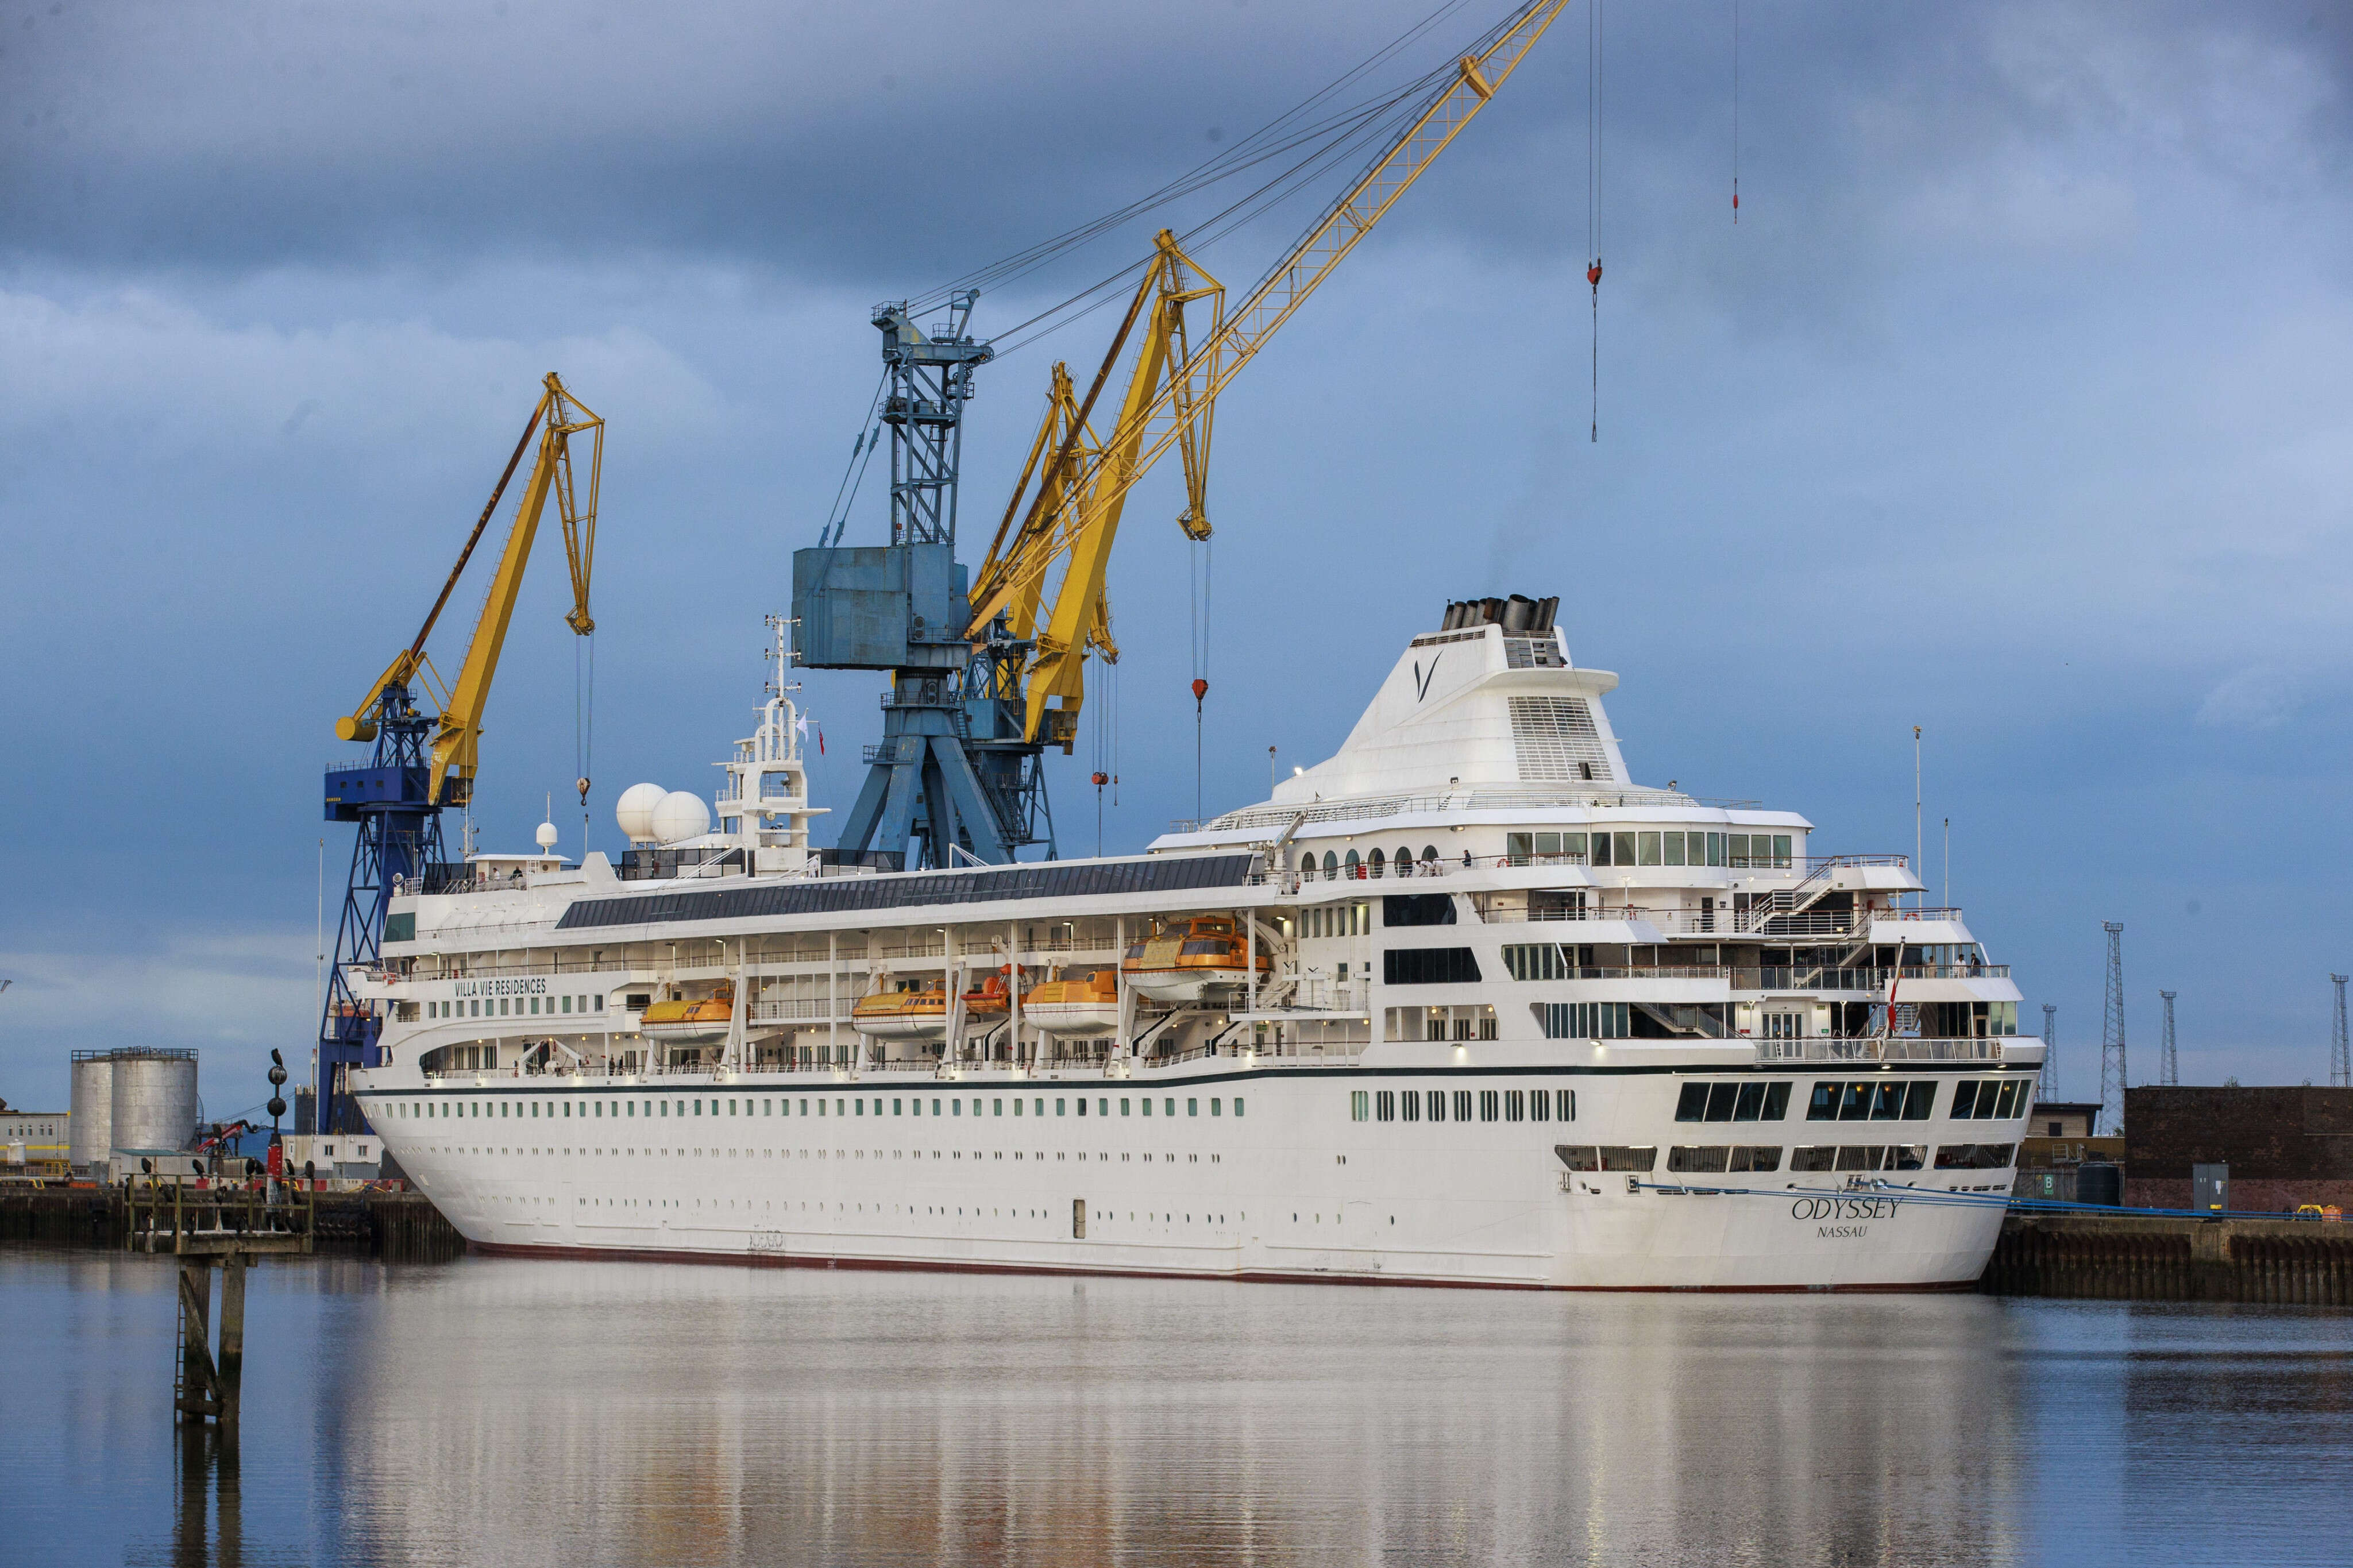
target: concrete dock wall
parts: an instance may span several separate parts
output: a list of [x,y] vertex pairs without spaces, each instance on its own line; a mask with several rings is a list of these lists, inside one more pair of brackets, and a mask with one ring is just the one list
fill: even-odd
[[2353,1227],[2339,1224],[2273,1220],[2174,1218],[2118,1214],[2111,1215],[2010,1215],[1978,1288],[1991,1294],[2065,1298],[2152,1300],[2201,1300],[2325,1306],[2353,1305]]

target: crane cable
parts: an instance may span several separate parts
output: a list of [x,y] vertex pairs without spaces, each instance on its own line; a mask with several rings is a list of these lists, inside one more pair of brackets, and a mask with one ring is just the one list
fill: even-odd
[[1196,700],[1197,714],[1196,755],[1196,831],[1200,824],[1203,806],[1204,703],[1209,683],[1207,678],[1210,642],[1212,541],[1201,540],[1188,542],[1188,605],[1193,676],[1190,688]]
[[1601,155],[1602,0],[1593,0],[1588,8],[1588,216],[1589,264],[1586,273],[1591,290],[1592,363],[1590,440],[1598,444],[1599,285],[1604,272],[1599,250],[1598,213]]
[[586,855],[589,821],[587,800],[591,786],[591,763],[593,757],[594,633],[575,638],[575,751],[576,782],[584,819],[583,857]]
[[1740,60],[1739,0],[1732,0],[1732,99],[1731,109],[1732,129],[1732,221],[1736,226],[1739,216],[1739,116]]

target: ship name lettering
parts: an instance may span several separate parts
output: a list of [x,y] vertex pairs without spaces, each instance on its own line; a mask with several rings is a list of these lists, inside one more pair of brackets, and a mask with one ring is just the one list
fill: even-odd
[[453,994],[459,998],[546,995],[551,983],[546,976],[456,981]]
[[[1832,1219],[1850,1220],[1894,1218],[1897,1209],[1897,1200],[1891,1198],[1802,1198],[1793,1201],[1790,1211],[1793,1218],[1807,1221]],[[1832,1234],[1827,1228],[1822,1234]]]

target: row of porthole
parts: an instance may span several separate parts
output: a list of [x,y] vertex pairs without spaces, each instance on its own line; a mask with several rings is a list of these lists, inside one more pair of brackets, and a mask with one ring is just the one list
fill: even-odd
[[[679,1116],[738,1115],[738,1099],[726,1099],[712,1098],[706,1113],[703,1100],[607,1100],[601,1097],[578,1102],[578,1119],[607,1117],[638,1116],[659,1117]],[[469,1097],[438,1102],[391,1101],[387,1109],[398,1118],[448,1116],[453,1104],[458,1117],[488,1115],[485,1106],[495,1103],[497,1117],[524,1117],[524,1103],[501,1097]],[[826,1096],[799,1096],[776,1100],[742,1098],[740,1115],[773,1116],[781,1103],[784,1115],[809,1115],[813,1098],[818,1117],[828,1115]],[[834,1098],[830,1113],[836,1116],[884,1116],[884,1098],[868,1097]],[[971,1116],[1006,1116],[1007,1098],[972,1096]],[[889,1115],[924,1115],[923,1097],[892,1097],[889,1101]],[[1011,1115],[1022,1117],[1028,1105],[1034,1104],[1036,1117],[1047,1116],[1046,1098],[1013,1096]],[[965,1115],[962,1097],[945,1099],[946,1112],[939,1097],[930,1100],[932,1117]],[[575,1101],[568,1097],[546,1101],[545,1116],[556,1119],[560,1104],[565,1119],[575,1118]],[[1208,1097],[1208,1116],[1220,1118],[1225,1112],[1225,1097]],[[1187,1097],[1183,1114],[1193,1118],[1203,1114],[1199,1097]],[[1097,1097],[1093,1115],[1111,1117],[1112,1097]],[[1163,1115],[1173,1118],[1179,1114],[1176,1097],[1162,1097]],[[1155,1115],[1153,1097],[1138,1098],[1142,1116]],[[1067,1116],[1067,1098],[1056,1097],[1052,1115]],[[1090,1115],[1087,1096],[1076,1097],[1076,1115]],[[1237,1118],[1245,1115],[1244,1097],[1232,1098],[1232,1112]],[[1119,1097],[1117,1115],[1131,1116],[1131,1099]],[[528,1100],[530,1118],[542,1116],[541,1100]]]

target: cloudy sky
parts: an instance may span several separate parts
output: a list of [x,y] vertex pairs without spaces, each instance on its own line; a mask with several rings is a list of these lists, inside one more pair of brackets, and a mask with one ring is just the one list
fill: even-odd
[[[1212,812],[1263,795],[1270,744],[1286,764],[1327,754],[1409,637],[1455,595],[1556,593],[1578,660],[1624,674],[1612,712],[1641,780],[1803,810],[1826,851],[1912,848],[1912,725],[1923,725],[1929,877],[1950,890],[2030,1000],[2057,1004],[2066,1090],[2095,1088],[2104,919],[2125,921],[2135,1080],[2155,1078],[2159,986],[2178,990],[2186,1080],[2326,1081],[2329,972],[2353,960],[2323,840],[2347,819],[2353,310],[2348,12],[2321,5],[1744,4],[1736,226],[1731,0],[1620,0],[1606,12],[1597,237],[1588,219],[1588,22],[1581,5],[1220,405],[1206,802]],[[332,722],[415,628],[550,368],[610,421],[596,587],[594,847],[616,847],[608,803],[638,778],[702,791],[761,694],[762,615],[786,607],[791,550],[814,542],[875,383],[874,301],[917,294],[1158,188],[1427,20],[1441,0],[819,5],[0,1],[0,727],[10,807],[0,827],[0,1098],[62,1104],[69,1049],[138,1042],[198,1046],[211,1112],[255,1104],[269,1047],[302,1059],[315,1022],[314,900],[343,877],[349,835],[318,820]],[[1123,721],[1107,847],[1131,850],[1193,807],[1188,608],[1172,475],[1139,490],[1113,570]],[[489,712],[479,811],[486,847],[522,847],[575,774],[575,668],[562,571],[542,548]],[[1097,357],[1111,323],[1095,315],[987,367],[968,430],[966,559],[1018,467],[1054,356]],[[1126,264],[1157,222],[1198,220],[1215,192],[986,295],[975,325],[995,333]],[[819,793],[846,807],[880,677],[815,675],[804,695],[829,738]],[[1367,84],[1441,62],[1506,8],[1459,0]],[[1243,285],[1313,214],[1294,202],[1203,257]],[[1066,849],[1095,847],[1084,751],[1054,775]],[[1588,441],[1591,312],[1584,263],[1602,251],[1600,441]],[[880,536],[877,486],[852,514],[851,540]]]

